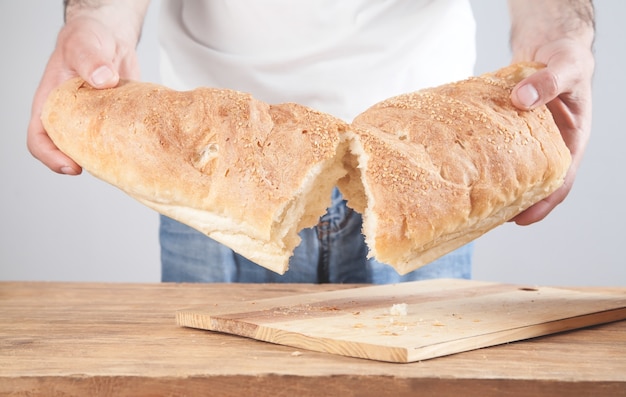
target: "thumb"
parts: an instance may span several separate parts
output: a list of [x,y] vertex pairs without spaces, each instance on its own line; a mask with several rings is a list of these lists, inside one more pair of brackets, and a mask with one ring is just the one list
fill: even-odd
[[93,70],[89,70],[93,68],[91,68],[85,71],[85,75],[84,80],[88,82],[91,85],[96,88],[108,88],[113,87],[117,85],[119,81],[119,74],[116,73],[113,68],[112,65],[104,63]]
[[559,82],[556,74],[555,74],[547,67],[534,73],[520,82],[513,90],[511,95],[511,99],[514,105],[519,109],[528,110],[545,104],[551,101],[560,94]]
[[[75,26],[65,29],[66,40],[61,40],[63,43],[63,57],[68,64],[68,69],[72,70],[88,83],[95,88],[108,88],[115,87],[118,83],[120,78],[118,68],[116,64],[116,52],[117,44],[115,39],[111,33],[92,20],[90,25],[86,28],[83,26]],[[72,30],[80,31],[80,34],[76,34]],[[78,21],[77,25],[86,22]]]
[[520,109],[527,110],[549,103],[558,97],[567,97],[575,102],[587,97],[593,73],[593,58],[588,50],[575,46],[570,41],[561,40],[541,48],[537,53],[536,62],[544,63],[546,67],[532,74],[518,83],[511,95],[511,99],[514,105]]

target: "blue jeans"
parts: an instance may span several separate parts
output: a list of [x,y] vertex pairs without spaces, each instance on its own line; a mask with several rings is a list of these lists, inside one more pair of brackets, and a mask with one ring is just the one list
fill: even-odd
[[367,247],[361,232],[362,220],[361,215],[346,206],[345,201],[337,189],[333,189],[332,206],[315,227],[303,230],[300,234],[303,242],[295,249],[288,271],[282,276],[257,265],[196,230],[161,215],[160,233],[162,272],[162,282],[230,282],[253,283],[362,283],[383,284],[434,278],[471,278],[471,266],[472,244],[465,246],[429,264],[403,276],[398,275],[392,267],[367,258]]

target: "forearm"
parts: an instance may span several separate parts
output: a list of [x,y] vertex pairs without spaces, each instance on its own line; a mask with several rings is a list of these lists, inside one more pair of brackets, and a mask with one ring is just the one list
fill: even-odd
[[595,33],[595,23],[594,8],[591,0],[508,0],[511,22],[511,34],[510,41],[514,61],[531,60],[535,58],[536,50],[546,43],[564,39],[575,41],[582,47],[591,51]]
[[109,22],[119,28],[121,27],[124,31],[119,33],[126,35],[128,39],[134,39],[136,44],[139,40],[145,15],[149,6],[150,0],[64,0],[64,20],[67,23],[78,17],[86,17],[98,19],[101,23],[105,23]]

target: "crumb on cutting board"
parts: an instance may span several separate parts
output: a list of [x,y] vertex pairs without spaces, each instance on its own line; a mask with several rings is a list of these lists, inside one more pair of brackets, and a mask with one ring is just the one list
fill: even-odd
[[408,314],[407,311],[407,304],[405,303],[401,303],[397,304],[393,304],[390,309],[390,315],[395,316],[405,316]]

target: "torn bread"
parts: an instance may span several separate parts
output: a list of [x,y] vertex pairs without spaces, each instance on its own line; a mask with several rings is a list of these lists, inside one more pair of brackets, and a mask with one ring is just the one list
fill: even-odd
[[297,234],[301,229],[315,225],[330,204],[331,189],[345,173],[342,162],[345,145],[341,140],[347,124],[338,119],[297,104],[270,105],[238,91],[203,88],[185,92],[174,91],[155,84],[124,81],[115,89],[95,90],[80,79],[72,79],[56,89],[48,98],[42,116],[45,129],[58,148],[95,176],[117,187],[154,210],[195,228],[262,266],[281,274],[288,270],[288,261],[300,239]]
[[337,184],[352,207],[364,215],[363,231],[372,256],[394,267],[401,275],[414,270],[467,243],[539,201],[561,186],[570,162],[569,153],[546,106],[524,112],[513,107],[509,98],[513,86],[542,65],[519,63],[490,74],[390,98],[366,110],[349,125],[333,117],[297,104],[270,105],[238,91],[201,88],[183,93],[150,83],[124,82],[114,89],[95,90],[79,79],[69,80],[48,97],[42,116],[43,125],[57,146],[92,174],[116,186],[148,206],[202,232],[262,266],[281,274],[287,270],[289,258],[300,241],[297,232],[316,223],[330,203],[330,190]]
[[344,160],[349,174],[338,183],[350,206],[363,213],[364,221],[363,230],[370,252],[378,261],[392,265],[401,274],[408,273],[469,242],[513,217],[528,207],[544,198],[561,186],[571,161],[569,152],[549,111],[545,106],[529,111],[521,111],[513,106],[510,99],[511,90],[521,80],[542,66],[537,64],[516,64],[482,76],[402,95],[380,102],[356,117],[350,128],[350,152]]

